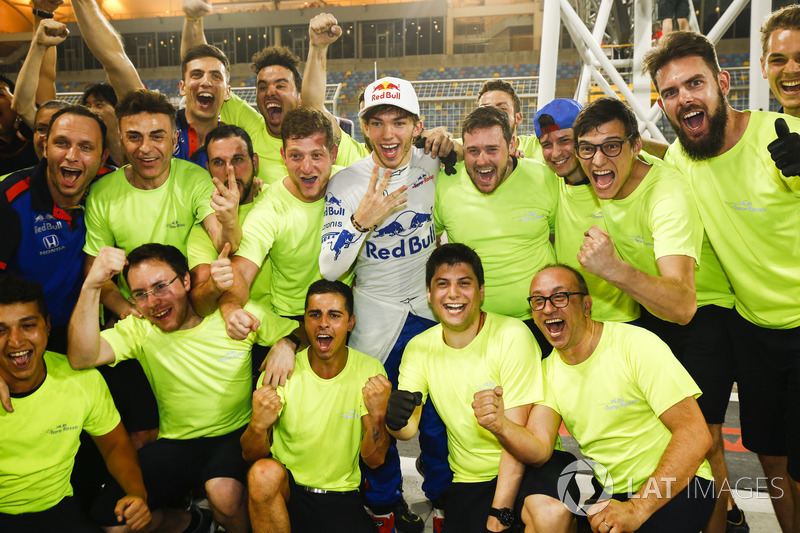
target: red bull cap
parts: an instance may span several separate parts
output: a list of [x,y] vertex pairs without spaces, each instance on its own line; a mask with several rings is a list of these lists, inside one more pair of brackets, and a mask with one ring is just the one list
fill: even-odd
[[359,113],[359,117],[363,117],[365,111],[371,107],[382,105],[392,105],[398,107],[418,116],[420,115],[420,109],[416,93],[411,83],[407,80],[391,77],[383,77],[369,85],[366,89],[364,95],[364,106]]

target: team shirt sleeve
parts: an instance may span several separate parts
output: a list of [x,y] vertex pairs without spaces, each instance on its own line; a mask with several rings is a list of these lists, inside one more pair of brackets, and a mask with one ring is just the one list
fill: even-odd
[[426,402],[429,392],[428,382],[423,364],[423,358],[425,355],[424,347],[419,346],[420,342],[414,342],[418,339],[412,339],[408,344],[402,356],[399,371],[398,384],[397,389],[413,392],[420,392],[422,395],[422,405]]
[[[667,345],[654,334],[642,329],[633,331],[627,342],[628,348],[625,354],[633,382],[638,386],[654,413],[659,417],[667,410],[684,399],[690,396],[697,398],[702,394],[699,388],[689,374],[673,354]],[[635,338],[644,336],[648,337],[637,342]],[[642,350],[642,346],[647,346],[647,351]]]
[[92,257],[96,257],[103,246],[114,246],[116,241],[108,223],[107,214],[107,210],[110,204],[98,196],[97,192],[93,191],[93,193],[87,196],[85,216],[86,234],[86,241],[84,247],[84,252]]
[[541,368],[541,351],[533,336],[525,325],[520,321],[514,320],[514,328],[509,324],[502,331],[503,337],[497,345],[506,347],[503,351],[498,350],[499,358],[497,362],[499,366],[500,385],[503,389],[503,400],[506,408],[511,408],[529,404],[540,403],[544,400],[544,395]]
[[257,335],[256,342],[263,346],[273,346],[277,341],[293,332],[300,325],[297,321],[285,318],[278,315],[271,310],[260,304],[251,300],[246,304],[245,309],[260,320],[260,324],[255,333]]
[[219,255],[212,243],[210,238],[201,225],[194,225],[190,231],[187,243],[187,252],[188,266],[190,270],[199,265],[208,264],[216,260]]
[[101,338],[106,340],[113,350],[115,357],[115,361],[109,366],[113,366],[122,361],[129,359],[138,359],[142,357],[142,352],[141,347],[145,340],[150,327],[154,327],[146,319],[140,318],[131,315],[126,318],[116,323],[113,328],[101,331]]
[[[654,188],[648,203],[650,211],[648,214],[654,242],[654,253],[656,260],[669,255],[682,255],[692,257],[698,266],[700,261],[704,229],[695,203],[692,197],[687,184],[680,186],[675,186],[674,179],[671,183],[666,180],[662,180],[659,187]],[[674,171],[672,176],[685,181],[682,175]],[[665,187],[670,187],[668,192]]]
[[89,435],[98,436],[105,435],[114,429],[120,422],[120,417],[105,381],[97,369],[90,369],[81,372],[85,373],[84,386],[87,388],[89,408],[83,427]]
[[231,93],[230,98],[223,105],[221,110],[220,119],[224,123],[236,125],[245,129],[252,138],[258,132],[265,127],[264,119],[258,110],[256,110],[235,94]]
[[[263,199],[257,199],[256,204],[246,218],[242,226],[242,240],[237,255],[250,260],[260,268],[271,250],[276,237],[279,233],[282,220],[275,208],[274,202],[270,200],[276,190],[272,186],[263,194]],[[276,182],[275,187],[282,187],[281,182]]]

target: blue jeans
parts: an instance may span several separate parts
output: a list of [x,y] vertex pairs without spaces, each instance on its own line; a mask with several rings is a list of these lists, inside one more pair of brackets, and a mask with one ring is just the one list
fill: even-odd
[[[423,406],[419,426],[419,440],[422,460],[425,470],[425,477],[422,488],[426,496],[433,501],[451,484],[453,475],[449,465],[446,432],[445,427],[434,407],[433,402],[429,401]],[[362,471],[366,480],[365,498],[370,507],[394,505],[401,497],[402,480],[399,455],[396,445],[396,441],[393,437],[384,464],[375,469],[369,469],[362,463]],[[388,378],[395,389],[397,388],[400,362],[405,347],[412,338],[435,325],[433,321],[409,313],[398,338],[384,365]]]

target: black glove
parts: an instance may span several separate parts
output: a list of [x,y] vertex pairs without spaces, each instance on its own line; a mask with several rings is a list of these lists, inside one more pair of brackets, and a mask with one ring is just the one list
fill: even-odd
[[778,138],[770,143],[767,147],[776,166],[782,172],[785,177],[800,176],[800,134],[790,131],[786,121],[782,118],[778,118],[775,122],[775,128]]
[[394,390],[391,394],[389,400],[385,419],[386,425],[390,430],[397,431],[406,426],[410,418],[417,406],[421,405],[422,399],[422,393],[418,392],[412,392],[401,390]]
[[[457,162],[457,154],[455,150],[452,150],[448,155],[439,159],[444,166],[444,170],[446,175],[452,175],[456,173],[455,166]],[[416,141],[415,146],[416,148],[423,149],[425,148],[426,141],[426,137],[421,137]]]

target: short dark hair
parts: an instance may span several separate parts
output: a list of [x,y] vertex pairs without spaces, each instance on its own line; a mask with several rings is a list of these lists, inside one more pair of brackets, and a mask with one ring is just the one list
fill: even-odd
[[774,31],[783,29],[800,30],[800,5],[794,4],[779,9],[774,12],[765,20],[760,29],[761,34],[762,56],[766,56],[770,37]]
[[117,106],[118,100],[117,95],[112,86],[106,82],[96,83],[90,85],[85,88],[81,98],[81,102],[83,105],[87,105],[87,101],[90,96],[101,99],[113,106]]
[[28,303],[35,302],[40,313],[44,318],[48,318],[48,313],[42,285],[36,282],[28,280],[13,273],[0,274],[0,305],[9,305],[21,303]]
[[155,260],[164,262],[181,278],[185,277],[185,274],[189,272],[187,260],[183,253],[174,246],[157,243],[147,243],[139,246],[127,254],[127,262],[123,269],[123,276],[128,283],[128,274],[130,269],[140,263],[150,260]]
[[66,105],[55,112],[51,118],[50,125],[48,129],[48,137],[52,129],[52,127],[56,120],[63,115],[70,114],[82,116],[95,120],[100,128],[102,140],[102,147],[104,151],[107,146],[107,142],[106,138],[107,132],[107,127],[104,120],[96,113],[85,106],[77,104],[73,104],[71,105]]
[[159,92],[142,89],[138,89],[128,93],[115,107],[115,113],[118,121],[125,117],[143,113],[160,114],[164,114],[168,116],[172,124],[173,132],[176,128],[176,111],[165,95]]
[[588,285],[586,283],[585,279],[579,271],[573,267],[567,264],[563,263],[550,263],[539,269],[536,273],[536,275],[545,270],[553,268],[560,268],[568,271],[572,274],[576,281],[578,286],[579,291],[584,293],[588,295],[589,293]]
[[486,92],[493,91],[499,91],[507,93],[511,96],[513,104],[513,112],[516,113],[520,112],[522,106],[521,101],[516,91],[510,83],[500,79],[493,79],[485,82],[481,88],[478,97],[478,102]]
[[721,70],[714,45],[703,35],[690,31],[676,31],[667,34],[659,42],[657,46],[645,54],[642,67],[643,71],[649,74],[657,92],[659,91],[656,76],[659,70],[674,60],[692,56],[699,56],[716,77]]
[[367,122],[376,115],[388,112],[395,112],[397,117],[406,118],[411,118],[415,125],[421,118],[417,115],[397,106],[389,104],[382,104],[367,108],[361,118],[362,121]]
[[10,92],[13,94],[15,90],[15,84],[11,79],[6,76],[2,74],[0,74],[0,83],[4,83],[4,84],[8,85]]
[[584,107],[577,116],[573,125],[574,136],[575,140],[591,131],[611,121],[618,120],[622,122],[625,132],[625,137],[629,137],[632,145],[639,138],[638,122],[632,109],[625,102],[613,97],[602,97]]
[[240,138],[245,142],[249,157],[252,159],[254,155],[254,151],[252,141],[248,133],[242,128],[238,126],[230,124],[220,124],[207,134],[205,141],[204,149],[208,152],[209,145],[214,141],[235,137]]
[[352,317],[354,306],[354,297],[351,287],[338,280],[332,281],[321,279],[313,283],[309,286],[305,300],[305,308],[307,311],[310,297],[317,294],[337,294],[343,296],[345,301],[345,309]]
[[462,139],[465,133],[472,133],[472,130],[490,128],[497,126],[501,128],[503,137],[507,143],[511,143],[512,133],[507,114],[495,107],[491,106],[481,106],[472,111],[465,119],[462,126]]
[[185,80],[189,62],[201,58],[210,57],[219,60],[223,65],[225,69],[225,78],[227,82],[230,78],[230,63],[228,58],[222,50],[215,46],[207,44],[199,44],[189,49],[186,54],[181,63],[181,67],[182,79]]
[[263,68],[275,65],[281,66],[292,72],[297,92],[300,93],[302,86],[302,77],[298,69],[301,60],[286,46],[269,46],[258,52],[253,55],[250,67],[253,72],[257,75]]
[[471,248],[461,243],[447,243],[435,249],[429,258],[426,265],[426,286],[429,287],[438,268],[442,265],[454,266],[458,264],[463,263],[471,266],[480,286],[484,286],[484,272],[481,260],[477,253]]
[[68,102],[61,100],[50,100],[38,106],[35,117],[39,117],[38,116],[39,111],[46,109],[61,109],[70,105]]
[[326,113],[306,107],[301,106],[289,111],[285,116],[282,122],[281,129],[282,144],[285,148],[287,140],[293,140],[306,138],[316,133],[324,133],[326,137],[326,145],[331,151],[335,145],[334,135],[331,122]]

